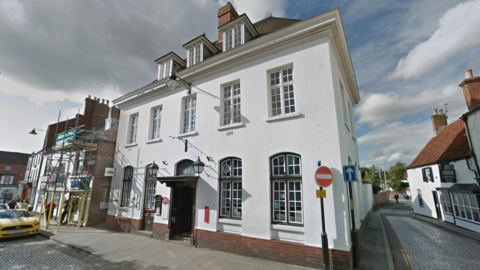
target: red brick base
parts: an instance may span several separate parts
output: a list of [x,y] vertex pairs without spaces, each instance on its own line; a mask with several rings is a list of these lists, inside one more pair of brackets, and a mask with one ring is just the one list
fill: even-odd
[[152,237],[155,238],[162,239],[162,240],[166,239],[166,235],[168,231],[168,225],[166,224],[162,224],[153,222],[153,232]]
[[117,230],[125,232],[130,233],[130,232],[135,233],[139,230],[141,220],[132,219],[124,217],[115,216],[107,215],[105,224],[107,228],[114,230]]
[[[239,235],[221,232],[213,232],[196,229],[195,234],[196,243],[197,247],[206,248],[237,254],[297,265],[319,268],[323,268],[322,248],[307,246],[303,244],[289,242],[277,240],[269,240],[247,237]],[[334,269],[352,269],[352,251],[330,250],[330,265],[333,265]]]

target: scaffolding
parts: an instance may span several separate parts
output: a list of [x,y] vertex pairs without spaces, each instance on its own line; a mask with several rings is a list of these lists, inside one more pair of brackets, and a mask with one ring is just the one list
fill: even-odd
[[[87,200],[90,191],[90,187],[93,176],[91,169],[92,165],[95,164],[98,146],[97,144],[100,133],[94,129],[88,130],[83,129],[84,126],[78,126],[78,113],[76,118],[75,127],[68,129],[68,117],[65,123],[65,128],[63,132],[57,134],[60,121],[60,113],[55,132],[55,141],[50,153],[51,157],[50,164],[45,164],[49,167],[49,175],[43,188],[42,203],[40,210],[40,218],[43,214],[45,229],[48,229],[55,207],[55,194],[60,194],[60,207],[56,210],[57,226],[57,233],[63,220],[62,210],[66,202],[65,195],[68,195],[69,205],[64,211],[68,210],[66,226],[73,224],[72,217],[72,209],[76,206],[78,216],[77,227],[81,227]],[[48,193],[52,193],[48,209],[47,206]],[[70,174],[70,166],[72,166],[73,175]],[[88,162],[85,170],[84,166],[84,162]],[[67,185],[70,179],[70,186]],[[78,208],[81,208],[79,213]]]

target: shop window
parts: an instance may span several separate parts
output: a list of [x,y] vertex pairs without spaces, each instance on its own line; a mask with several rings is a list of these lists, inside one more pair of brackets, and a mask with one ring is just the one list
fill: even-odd
[[440,194],[440,199],[442,206],[443,212],[446,214],[452,215],[453,214],[453,210],[452,205],[450,199],[450,193],[446,191],[441,191]]
[[480,211],[479,207],[480,203],[480,194],[453,193],[451,193],[452,202],[453,204],[454,214],[456,218],[463,219],[475,222],[480,223]]

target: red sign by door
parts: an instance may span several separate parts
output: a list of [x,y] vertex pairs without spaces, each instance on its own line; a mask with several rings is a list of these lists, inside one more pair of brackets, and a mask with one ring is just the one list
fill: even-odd
[[333,174],[331,170],[327,167],[326,166],[322,166],[318,168],[315,173],[315,178],[317,185],[321,186],[321,187],[325,188],[331,185],[333,181]]
[[168,198],[167,197],[163,197],[162,202],[164,204],[168,204]]

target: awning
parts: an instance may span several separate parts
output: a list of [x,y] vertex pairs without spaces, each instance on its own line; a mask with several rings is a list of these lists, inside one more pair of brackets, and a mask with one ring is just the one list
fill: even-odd
[[186,187],[195,188],[197,182],[199,178],[199,176],[189,175],[183,175],[179,176],[158,177],[157,176],[156,180],[163,184],[166,184],[167,187]]
[[473,184],[457,184],[459,183],[455,184],[449,188],[435,188],[438,190],[442,191],[446,191],[456,193],[470,193],[468,194],[476,193],[480,193],[480,188],[477,184],[471,183]]

